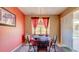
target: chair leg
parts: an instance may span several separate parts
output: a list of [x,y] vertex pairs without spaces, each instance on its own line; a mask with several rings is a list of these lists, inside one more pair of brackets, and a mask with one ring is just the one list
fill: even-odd
[[29,53],[32,46],[30,44],[29,47],[28,51]]
[[34,52],[36,52],[35,47],[36,46],[33,46]]
[[54,52],[56,52],[56,46],[54,44]]
[[50,52],[50,46],[48,49],[48,52]]

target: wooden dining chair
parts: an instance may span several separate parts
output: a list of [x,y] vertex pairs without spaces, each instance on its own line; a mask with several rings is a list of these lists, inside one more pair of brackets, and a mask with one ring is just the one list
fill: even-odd
[[57,35],[54,35],[52,39],[50,40],[49,45],[49,51],[50,53],[50,48],[54,48],[54,52],[56,52],[56,45],[57,39]]
[[29,47],[28,52],[30,52],[30,49],[33,48],[34,52],[36,52],[38,51],[34,48],[37,47],[37,40],[33,39],[35,38],[30,37],[29,42]]

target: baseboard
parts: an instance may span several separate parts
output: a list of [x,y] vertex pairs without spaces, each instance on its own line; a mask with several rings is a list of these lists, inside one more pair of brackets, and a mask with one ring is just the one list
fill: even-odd
[[61,47],[61,44],[57,44],[58,47]]
[[61,47],[67,47],[67,45],[62,44]]
[[79,51],[75,50],[74,49],[67,46],[63,44],[61,47],[67,47],[73,51],[71,52],[77,52]]
[[22,46],[22,44],[19,45],[10,52],[13,52],[18,49],[18,48]]
[[74,50],[72,48],[68,47],[68,46],[63,44],[61,47],[67,47],[72,50]]

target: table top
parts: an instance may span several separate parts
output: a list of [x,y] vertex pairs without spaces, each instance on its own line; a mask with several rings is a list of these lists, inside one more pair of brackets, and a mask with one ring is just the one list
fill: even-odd
[[51,39],[50,36],[44,36],[46,35],[38,36],[36,35],[32,37],[35,39],[36,39],[36,38],[41,41],[47,41]]

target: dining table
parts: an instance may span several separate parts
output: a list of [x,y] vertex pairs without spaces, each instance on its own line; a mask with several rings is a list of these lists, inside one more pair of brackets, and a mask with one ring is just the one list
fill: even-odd
[[40,36],[33,36],[32,39],[34,40],[30,40],[33,46],[37,46],[38,50],[41,49],[47,49],[47,46],[49,46],[49,42],[51,38],[49,37],[51,36],[42,35]]

